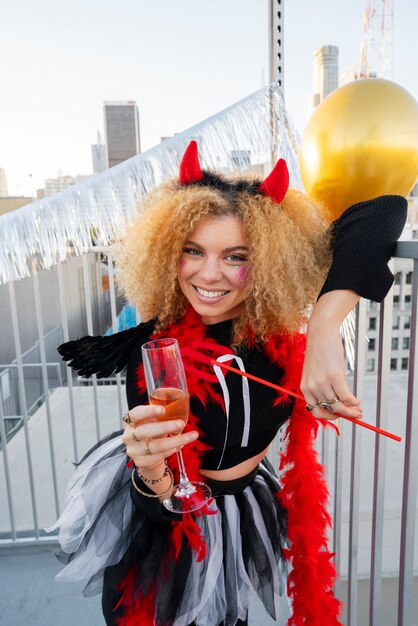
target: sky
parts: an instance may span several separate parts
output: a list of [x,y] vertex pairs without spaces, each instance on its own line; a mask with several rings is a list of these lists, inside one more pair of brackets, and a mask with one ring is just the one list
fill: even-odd
[[[27,0],[15,0],[3,6],[0,28],[0,54],[2,68],[0,82],[0,167],[5,169],[10,195],[30,195],[44,185],[44,179],[64,175],[88,174],[92,172],[91,145],[96,142],[98,129],[103,133],[103,101],[108,100],[136,100],[139,106],[142,151],[160,142],[160,136],[168,136],[186,129],[254,92],[268,82],[268,0],[93,0],[41,0],[31,3]],[[302,132],[307,120],[309,99],[312,91],[314,50],[324,45],[338,45],[340,72],[359,60],[365,0],[283,0],[284,24],[284,83],[286,107],[297,128]],[[403,86],[418,100],[418,3],[410,0],[393,0],[394,13],[393,46],[394,55],[393,80]]]

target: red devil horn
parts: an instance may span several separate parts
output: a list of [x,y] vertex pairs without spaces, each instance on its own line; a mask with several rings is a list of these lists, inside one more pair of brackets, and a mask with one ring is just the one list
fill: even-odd
[[264,181],[260,184],[259,188],[261,192],[279,204],[281,203],[287,191],[289,184],[289,174],[286,162],[284,159],[279,159],[272,171]]
[[197,142],[193,140],[189,144],[185,151],[180,164],[179,172],[180,184],[185,185],[202,180],[204,176],[199,162]]

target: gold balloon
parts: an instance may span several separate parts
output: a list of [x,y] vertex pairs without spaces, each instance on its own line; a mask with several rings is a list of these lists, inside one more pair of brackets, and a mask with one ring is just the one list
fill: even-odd
[[409,92],[395,83],[384,79],[370,78],[357,80],[343,86],[331,93],[315,111],[308,122],[302,138],[300,154],[300,166],[303,183],[308,194],[323,203],[326,217],[331,220],[336,219],[347,208],[353,204],[386,194],[408,195],[418,179],[418,104]]

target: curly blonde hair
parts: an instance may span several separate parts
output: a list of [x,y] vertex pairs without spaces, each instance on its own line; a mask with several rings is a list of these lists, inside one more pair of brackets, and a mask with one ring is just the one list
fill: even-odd
[[327,226],[318,207],[303,193],[290,188],[280,205],[258,191],[259,181],[244,179],[228,179],[205,172],[205,180],[182,187],[176,178],[157,187],[144,198],[139,207],[138,214],[115,250],[118,269],[118,281],[126,297],[136,305],[144,320],[157,318],[159,330],[181,319],[189,304],[178,285],[177,270],[184,243],[202,220],[232,215],[240,217],[249,250],[250,269],[247,288],[248,292],[242,311],[235,321],[235,341],[239,343],[251,328],[257,340],[265,341],[270,334],[295,332],[304,321],[307,307],[314,302],[323,283],[330,260],[330,239]]

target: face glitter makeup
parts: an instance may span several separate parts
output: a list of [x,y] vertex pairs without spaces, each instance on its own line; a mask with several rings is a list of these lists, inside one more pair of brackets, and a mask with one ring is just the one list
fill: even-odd
[[237,271],[237,277],[239,281],[241,284],[246,282],[248,273],[248,265],[242,265],[240,266],[234,266],[234,270],[236,267]]

